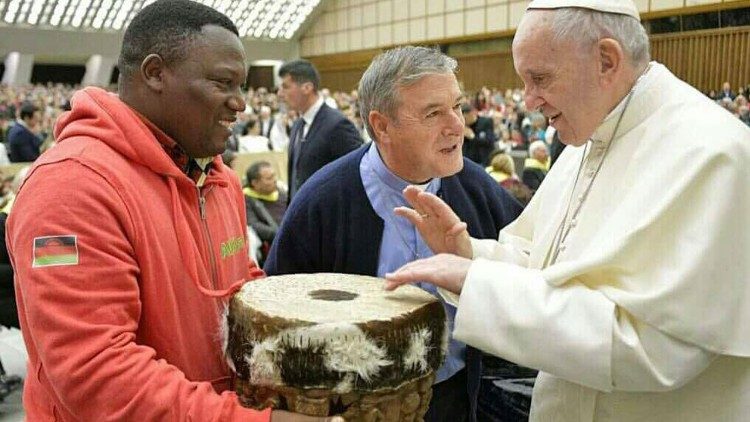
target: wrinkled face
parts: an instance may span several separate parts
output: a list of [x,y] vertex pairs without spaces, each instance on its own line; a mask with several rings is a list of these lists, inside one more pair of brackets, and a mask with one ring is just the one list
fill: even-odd
[[277,187],[276,183],[277,183],[276,175],[272,167],[266,166],[260,169],[259,175],[258,179],[251,181],[251,185],[254,190],[259,193],[264,194],[270,194],[276,191]]
[[537,160],[542,163],[546,161],[548,157],[548,154],[546,148],[538,148],[534,150],[534,154],[533,157]]
[[282,78],[278,93],[279,98],[288,105],[291,109],[301,113],[305,113],[313,87],[311,82],[296,83],[292,78],[291,75],[287,74]]
[[230,125],[235,119],[237,114],[246,108],[240,88],[244,83],[247,71],[243,46],[236,35],[222,27],[206,25],[189,50],[187,58],[181,62],[169,66],[164,73],[164,98],[173,105],[167,109],[162,129],[184,148],[188,155],[195,158],[210,157],[224,152],[226,142],[231,134]]
[[393,118],[388,118],[389,122],[384,137],[379,141],[384,144],[380,151],[392,171],[409,182],[420,183],[432,178],[450,176],[460,171],[463,166],[462,150],[464,121],[461,111],[461,100],[462,94],[455,77],[452,73],[427,75],[414,84],[400,88],[398,94],[400,103]]
[[595,46],[588,47],[577,45],[567,40],[554,40],[550,28],[550,19],[553,12],[545,11],[532,11],[524,15],[513,42],[514,68],[525,84],[525,102],[528,110],[539,109],[558,132],[562,142],[572,145],[582,145],[591,136],[606,114],[606,110],[603,117],[599,100],[598,71],[599,63]]

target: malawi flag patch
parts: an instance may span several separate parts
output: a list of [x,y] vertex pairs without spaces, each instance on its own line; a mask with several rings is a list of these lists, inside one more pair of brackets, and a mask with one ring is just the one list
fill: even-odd
[[77,243],[77,236],[73,235],[64,235],[60,236],[47,236],[34,238],[34,245],[33,249],[34,257],[32,266],[35,268],[42,267],[68,265],[77,265],[79,262],[79,257]]

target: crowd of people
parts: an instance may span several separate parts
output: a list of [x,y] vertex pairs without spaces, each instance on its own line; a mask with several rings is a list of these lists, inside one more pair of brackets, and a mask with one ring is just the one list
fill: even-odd
[[[10,86],[0,83],[0,165],[12,162],[31,162],[42,152],[54,144],[53,127],[59,115],[70,108],[70,98],[81,86],[48,83],[22,86]],[[478,118],[485,126],[491,128],[493,140],[490,146],[479,153],[465,153],[466,157],[488,167],[495,150],[527,152],[530,145],[535,141],[543,141],[549,147],[553,144],[554,128],[548,127],[546,117],[534,110],[528,110],[523,100],[524,90],[519,88],[502,90],[495,88],[483,87],[476,92],[466,92],[464,114],[469,127]],[[263,88],[248,88],[244,94],[247,107],[239,115],[227,148],[238,153],[273,151],[287,151],[292,125],[298,117],[298,111],[285,107],[274,89]],[[720,89],[709,91],[705,94],[750,127],[750,104],[748,100],[750,85],[733,90],[726,81]],[[357,128],[365,141],[371,141],[358,110],[358,90],[347,92],[336,91],[332,93],[326,88],[322,88],[319,93],[328,106],[339,109]],[[37,146],[30,151],[27,145],[22,145],[24,151],[14,154],[9,143],[10,130],[20,121],[25,121],[29,131],[37,137]]]
[[736,92],[732,88],[730,82],[724,82],[721,89],[717,91],[710,91],[707,95],[731,113],[740,119],[744,123],[750,127],[750,104],[748,100],[750,96],[750,84],[743,87],[739,87]]
[[[476,92],[467,92],[464,96],[464,114],[466,125],[464,156],[486,167],[487,172],[497,176],[504,173],[499,182],[524,204],[528,202],[559,153],[562,145],[555,137],[555,129],[547,125],[547,119],[536,110],[528,110],[523,100],[524,91],[519,88],[502,90],[494,88],[483,87]],[[81,87],[49,83],[14,87],[0,84],[0,165],[16,162],[31,162],[47,149],[54,145],[53,124],[62,112],[69,110],[71,97]],[[246,107],[238,116],[227,146],[227,153],[249,153],[273,151],[288,152],[292,126],[299,116],[298,111],[288,107],[280,100],[276,89],[250,88],[244,92]],[[354,125],[365,142],[371,141],[359,111],[357,90],[346,92],[336,91],[332,93],[325,87],[318,92],[328,106],[340,110]],[[750,85],[734,90],[726,81],[721,88],[705,93],[712,99],[750,127],[750,105],[748,101]],[[3,177],[4,187],[0,193],[0,208],[11,197],[9,187],[12,179],[11,175]],[[510,154],[529,157],[519,169],[512,160],[503,156]],[[535,152],[539,156],[541,145],[546,147],[542,161],[534,159]],[[282,190],[286,187],[280,182]],[[246,187],[249,181],[245,178]]]

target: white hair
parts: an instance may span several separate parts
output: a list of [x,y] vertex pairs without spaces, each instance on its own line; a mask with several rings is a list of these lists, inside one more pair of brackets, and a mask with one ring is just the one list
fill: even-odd
[[551,26],[554,39],[558,41],[566,39],[575,41],[583,44],[588,43],[593,44],[604,38],[611,38],[617,41],[631,61],[633,65],[646,65],[650,60],[649,41],[645,29],[638,20],[631,16],[621,14],[607,13],[581,8],[568,7],[555,10]]
[[540,140],[538,141],[532,142],[529,147],[529,156],[533,157],[535,151],[539,149],[543,149],[547,152],[547,146],[545,142]]

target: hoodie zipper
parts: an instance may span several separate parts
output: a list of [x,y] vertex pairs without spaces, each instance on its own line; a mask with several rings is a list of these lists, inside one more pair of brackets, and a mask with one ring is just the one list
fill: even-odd
[[210,186],[206,187],[205,192],[200,187],[196,186],[198,194],[200,216],[204,235],[207,242],[206,248],[209,259],[209,264],[211,268],[211,278],[212,288],[216,290],[218,283],[218,274],[216,261],[212,246],[213,244],[206,217],[206,196],[214,186]]

